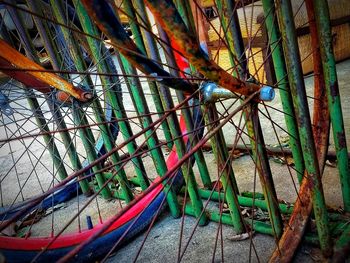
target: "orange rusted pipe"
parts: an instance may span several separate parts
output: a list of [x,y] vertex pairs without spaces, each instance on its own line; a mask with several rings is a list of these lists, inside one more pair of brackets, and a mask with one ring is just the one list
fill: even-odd
[[33,88],[41,92],[46,93],[51,92],[53,88],[65,93],[68,97],[69,95],[81,101],[86,101],[92,98],[93,94],[82,89],[74,86],[68,82],[64,79],[53,73],[47,72],[47,70],[41,66],[29,59],[6,43],[4,40],[0,39],[0,70],[5,74],[19,81],[24,84]]

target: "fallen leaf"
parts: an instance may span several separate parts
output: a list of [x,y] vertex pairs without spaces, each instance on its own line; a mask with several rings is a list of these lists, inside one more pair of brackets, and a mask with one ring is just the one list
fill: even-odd
[[228,240],[233,241],[242,241],[250,238],[251,237],[249,236],[254,234],[254,232],[247,232],[245,233],[239,234],[227,237]]

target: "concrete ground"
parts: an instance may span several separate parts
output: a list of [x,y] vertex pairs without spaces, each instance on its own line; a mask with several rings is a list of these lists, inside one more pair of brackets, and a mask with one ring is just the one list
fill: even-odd
[[[215,246],[215,242],[219,224],[211,222],[206,226],[197,228],[193,237],[189,242],[188,247],[183,255],[181,262],[236,262],[248,262],[250,257],[252,262],[266,262],[276,246],[273,237],[255,233],[252,243],[256,250],[255,253],[250,240],[238,241],[231,241],[230,239],[234,234],[231,227],[223,225],[222,230],[222,238],[223,246],[221,246],[221,237],[219,237],[214,260],[213,257]],[[182,219],[174,219],[166,213],[152,229],[140,254],[137,259],[137,262],[176,262],[178,258],[180,230],[182,222]],[[133,262],[146,234],[143,234],[126,246],[117,251],[107,262]],[[314,262],[314,259],[320,258],[318,249],[304,246],[299,251],[294,262]],[[187,242],[196,220],[191,217],[185,216],[184,232],[182,242],[182,251]]]

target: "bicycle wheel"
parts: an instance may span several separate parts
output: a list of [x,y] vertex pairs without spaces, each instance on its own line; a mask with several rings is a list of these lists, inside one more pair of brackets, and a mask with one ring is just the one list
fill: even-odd
[[[215,258],[222,222],[232,225],[235,232],[248,238],[258,260],[258,249],[252,236],[253,230],[274,235],[277,247],[283,248],[289,236],[286,230],[279,244],[288,215],[282,215],[281,210],[291,213],[289,206],[279,203],[280,199],[297,200],[295,206],[311,202],[311,195],[323,190],[318,177],[323,169],[328,140],[327,108],[321,99],[322,87],[315,88],[316,95],[308,98],[314,106],[314,125],[323,128],[313,132],[320,156],[316,156],[306,96],[303,91],[304,80],[300,74],[300,59],[296,58],[298,86],[288,79],[294,96],[290,96],[286,75],[289,64],[289,46],[284,46],[287,64],[281,71],[264,79],[262,70],[271,56],[283,56],[280,39],[273,35],[276,26],[274,6],[252,4],[225,2],[226,15],[221,1],[216,1],[217,18],[209,19],[195,1],[191,5],[185,1],[178,1],[176,6],[170,1],[136,1],[124,1],[119,8],[106,1],[83,1],[88,13],[79,1],[71,3],[27,1],[31,14],[49,57],[54,72],[66,75],[73,82],[94,90],[94,98],[85,104],[74,101],[69,105],[54,101],[36,91],[30,97],[26,91],[22,99],[40,98],[49,108],[40,107],[50,130],[44,130],[59,146],[43,146],[40,151],[44,153],[57,147],[53,159],[40,157],[38,163],[47,161],[51,178],[40,196],[35,197],[36,191],[24,191],[16,160],[27,162],[22,156],[10,155],[15,168],[7,168],[7,173],[16,175],[20,192],[4,184],[1,189],[11,189],[11,194],[33,197],[16,206],[17,198],[4,201],[4,205],[11,205],[1,214],[9,217],[5,223],[27,221],[28,228],[19,227],[24,233],[24,238],[1,237],[2,251],[9,260],[56,260],[66,255],[65,260],[72,256],[81,261],[99,259],[109,254],[117,247],[143,229],[149,228],[136,254],[136,260],[166,200],[173,216],[194,215],[197,219],[190,231],[191,235],[183,247],[184,220],[182,220],[178,236],[179,246],[174,254],[178,261],[183,259],[194,231],[199,232],[197,225],[205,225],[209,219],[219,223],[210,257]],[[9,123],[3,122],[4,130],[11,130],[11,126],[17,125],[2,142],[9,147],[24,140],[39,141],[34,132],[16,119]],[[281,93],[282,98],[272,105],[258,99],[257,94],[267,81],[265,91]],[[264,48],[256,50],[252,47],[265,22],[271,35]],[[207,54],[203,50],[207,41],[203,22],[208,23],[219,39]],[[286,8],[290,16],[291,6],[280,2],[276,7],[285,44],[290,36],[282,27]],[[21,111],[13,107],[14,95],[25,91],[11,87],[5,97],[9,108],[25,116],[28,106]],[[279,145],[283,164],[276,164],[268,154],[272,148],[268,145]],[[303,224],[296,240],[300,239],[312,208],[302,206]],[[118,18],[118,13],[127,17],[133,41],[128,36]],[[327,230],[318,228],[322,250],[327,251]],[[217,64],[226,52],[232,65],[223,71]],[[32,170],[27,176],[36,173],[36,187],[42,185],[41,171],[32,163]],[[234,159],[239,140],[248,151],[246,156]],[[160,26],[152,29],[145,7],[145,2]],[[56,189],[73,189],[63,196],[68,208],[58,209],[63,201],[55,198],[62,192]],[[265,10],[265,16],[260,26],[254,29],[253,17]],[[67,171],[61,182],[51,182],[63,165]],[[58,141],[56,134],[68,133],[72,137],[69,143]],[[281,140],[285,135],[294,157],[288,156]],[[106,36],[117,53],[113,53],[114,62],[105,46]],[[312,199],[318,209],[326,211],[322,194],[320,200]],[[212,153],[204,153],[201,149],[210,138]],[[167,161],[160,146],[173,147]],[[280,185],[286,185],[285,172],[294,189],[280,189]],[[29,157],[33,151],[31,144],[20,151]],[[121,70],[125,82],[118,79],[113,63]],[[135,184],[140,186],[141,194],[134,199]],[[20,6],[7,3],[7,7],[26,12]],[[88,18],[89,14],[93,19],[105,36],[101,34]],[[315,217],[317,223],[326,221],[316,212]],[[203,75],[191,72],[189,62]],[[247,189],[252,192],[250,199],[241,192]],[[293,216],[300,214],[296,208],[288,225],[293,225]],[[128,154],[122,161],[119,155],[126,149]],[[264,200],[257,200],[257,192],[263,192]],[[198,93],[201,100],[202,114],[198,110]],[[48,237],[37,239],[35,230]],[[39,222],[38,215],[43,211],[47,214]],[[19,39],[22,45],[35,41]],[[122,91],[112,89],[118,84],[122,84]],[[181,126],[175,114],[181,111]],[[117,134],[116,121],[119,125],[120,133],[115,143]],[[23,129],[24,135],[10,135]],[[116,200],[124,199],[128,205],[121,201],[107,202],[112,198]],[[262,64],[255,62],[264,53]],[[251,212],[244,212],[247,205],[252,206]],[[227,92],[215,83],[237,93]],[[176,94],[178,106],[174,106],[173,98]],[[225,258],[222,239],[221,258]],[[53,16],[42,16],[48,12],[52,9]],[[177,89],[176,93],[170,93],[168,87]],[[80,196],[80,191],[92,196],[88,197]],[[294,14],[301,12],[301,2]],[[64,161],[57,161],[57,151]],[[117,94],[123,92],[123,103]],[[176,194],[184,196],[179,203]],[[96,75],[96,83],[88,78]],[[338,230],[333,232],[333,238],[339,235]],[[284,175],[282,182],[277,179],[279,175]],[[43,132],[41,123],[36,130]],[[138,72],[134,67],[145,73],[147,77]],[[41,22],[46,30],[39,30]],[[150,185],[156,175],[161,176]],[[65,117],[54,117],[58,112]],[[68,127],[61,126],[64,119]],[[192,168],[194,158],[198,164]],[[258,174],[261,186],[256,183]],[[59,53],[49,53],[56,48]],[[67,220],[67,214],[75,214]],[[242,28],[236,27],[239,20]],[[76,172],[67,177],[71,170]],[[98,139],[98,132],[104,140]],[[86,217],[87,223],[80,222]],[[311,181],[315,186],[307,186]],[[299,191],[298,176],[301,186]]]

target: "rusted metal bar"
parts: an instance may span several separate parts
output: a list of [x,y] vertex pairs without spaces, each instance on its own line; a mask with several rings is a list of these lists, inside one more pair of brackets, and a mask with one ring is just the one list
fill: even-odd
[[233,92],[236,92],[243,95],[247,95],[260,89],[259,85],[252,83],[246,82],[234,77],[220,67],[214,62],[209,60],[207,56],[203,51],[198,44],[196,36],[188,30],[174,4],[169,0],[147,0],[145,2],[150,9],[157,20],[168,34],[172,35],[180,53],[189,60],[190,63],[201,73],[206,77],[211,80],[218,83],[221,86]]
[[[24,91],[30,108],[32,111],[35,118],[37,124],[40,129],[40,131],[46,133],[43,137],[48,150],[50,153],[53,162],[59,176],[62,180],[68,176],[68,175],[63,162],[59,151],[53,137],[50,133],[51,132],[43,113],[40,105],[33,91],[29,88]],[[35,57],[31,57],[32,46],[27,46],[27,37],[27,31],[21,33],[21,29],[23,29],[23,23],[15,9],[10,10],[11,18],[15,22],[17,32],[19,33],[21,42],[23,42],[26,52],[28,56],[35,60]],[[2,32],[0,34],[1,38],[5,39],[10,42],[9,35]],[[0,23],[2,22],[0,18]]]
[[[46,93],[52,92],[52,88],[63,91],[67,93],[67,100],[71,95],[80,101],[87,101],[92,99],[92,94],[80,88],[74,86],[70,83],[55,74],[46,72],[40,72],[40,70],[45,71],[45,69],[41,66],[29,59],[6,43],[4,40],[0,39],[0,70],[11,77],[21,82],[26,85],[34,88],[41,92]],[[15,69],[32,69],[35,71],[18,71]]]
[[[318,98],[314,103],[314,115],[313,124],[314,122],[313,132],[315,139],[318,143],[316,145],[320,171],[323,171],[328,146],[329,124],[329,113],[327,110],[327,101],[324,96],[325,90],[323,79],[322,68],[317,40],[318,40],[312,1],[307,0],[306,3],[309,20],[310,30],[312,36],[313,46],[315,81],[314,97]],[[299,195],[303,198],[296,200],[294,211],[289,223],[291,227],[286,230],[279,244],[279,251],[275,251],[270,261],[276,260],[289,261],[292,257],[294,252],[302,238],[310,214],[312,209],[311,200],[311,194],[310,189],[305,189],[309,186],[304,180],[301,185]],[[284,251],[281,254],[280,251]]]
[[[283,148],[270,146],[265,146],[268,155],[271,156],[279,156],[283,157],[288,156],[292,156],[292,151],[290,148],[284,147]],[[244,153],[253,151],[252,150],[252,146],[248,144],[246,145],[238,144],[235,148],[233,144],[227,144],[227,149],[230,150],[234,149],[238,151]],[[329,150],[326,155],[326,160],[333,161],[337,160],[336,159],[336,152],[332,150]],[[203,150],[207,150],[208,151],[212,150],[212,148],[210,144],[206,144],[203,146]],[[348,157],[350,158],[350,153],[348,153]]]
[[329,141],[330,125],[330,116],[328,106],[328,100],[326,96],[326,91],[323,72],[322,67],[321,55],[319,47],[319,40],[317,35],[317,31],[315,17],[314,8],[312,0],[305,0],[306,7],[309,20],[309,24],[312,48],[312,54],[314,70],[314,98],[317,98],[314,100],[313,119],[312,118],[313,128],[312,126],[317,155],[320,171],[321,176],[322,176],[328,148]]
[[[304,168],[303,157],[300,148],[300,142],[296,139],[299,137],[294,117],[294,112],[288,84],[282,79],[287,78],[287,73],[285,63],[283,59],[282,47],[278,40],[280,36],[277,23],[274,21],[275,11],[275,7],[272,0],[263,0],[263,5],[266,18],[267,31],[271,40],[273,48],[272,56],[275,65],[277,78],[282,88],[280,91],[284,111],[288,113],[285,118],[289,132],[295,135],[291,138],[293,157],[296,163],[299,181],[302,181]],[[310,190],[305,179],[301,184],[299,194],[300,198],[296,201],[292,216],[288,224],[290,227],[286,229],[279,243],[279,250],[276,249],[270,261],[278,260],[283,261],[290,261],[302,237],[312,208]],[[320,74],[315,74],[315,88],[314,90],[316,99],[314,102],[314,127],[313,131],[315,138],[319,143],[317,143],[318,159],[321,172],[324,166],[324,156],[327,152],[329,123],[327,121],[329,114],[323,110],[325,103],[322,95],[324,92],[324,86],[322,82]],[[314,42],[317,41],[317,35],[315,26],[312,12],[313,8],[308,6],[307,10],[309,14],[309,18],[310,28],[313,32],[312,38],[314,50],[313,49],[314,63],[314,71],[320,73],[320,67],[318,44]],[[335,160],[335,152],[328,152],[326,159]],[[323,127],[319,127],[322,120]],[[308,5],[310,1],[306,1],[307,6]]]
[[165,85],[165,86],[191,93],[195,91],[198,86],[173,76],[159,66],[159,64],[154,61],[149,59],[136,45],[131,38],[127,35],[116,14],[117,9],[113,3],[109,1],[103,0],[100,1],[96,0],[91,1],[83,0],[82,2],[91,16],[95,21],[98,26],[109,38],[113,44],[113,46],[117,48],[119,52],[125,56],[130,62],[132,64],[145,74],[152,76],[159,82]]

